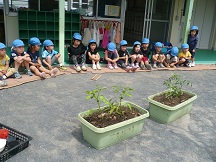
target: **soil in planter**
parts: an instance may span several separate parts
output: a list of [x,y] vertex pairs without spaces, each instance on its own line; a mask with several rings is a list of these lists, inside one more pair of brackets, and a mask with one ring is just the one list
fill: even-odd
[[163,94],[153,97],[153,101],[154,100],[161,103],[166,105],[169,106],[173,107],[191,98],[192,96],[193,98],[193,95],[186,93],[182,92],[184,93],[178,98],[179,97],[175,97],[171,100],[170,100],[167,98],[166,98],[165,94]]
[[114,111],[111,115],[108,110],[100,112],[98,111],[93,113],[89,116],[83,118],[93,125],[99,128],[103,128],[108,126],[111,125],[122,122],[123,121],[142,115],[139,111],[133,108],[131,111],[128,107],[124,107],[124,112],[123,114],[119,114],[115,112]]

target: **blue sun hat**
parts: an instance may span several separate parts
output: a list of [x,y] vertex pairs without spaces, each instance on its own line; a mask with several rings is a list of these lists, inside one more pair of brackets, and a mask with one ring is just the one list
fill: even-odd
[[187,43],[183,43],[185,44],[182,44],[182,49],[186,49],[190,47],[189,46]]
[[18,39],[17,39],[13,41],[12,44],[13,47],[20,47],[25,46],[22,40]]
[[163,46],[161,42],[156,42],[154,46],[157,47],[158,47],[162,48]]
[[6,48],[5,44],[4,44],[0,42],[0,49],[2,49]]
[[169,53],[173,56],[177,56],[179,52],[179,49],[177,47],[173,47],[171,50],[171,53]]
[[128,44],[126,40],[122,40],[120,43],[120,46],[127,46],[127,44]]
[[142,40],[142,44],[149,44],[149,42],[150,42],[148,38],[143,38]]
[[78,33],[74,33],[73,36],[74,39],[81,41],[82,40],[82,36]]
[[116,47],[115,43],[111,42],[107,45],[108,50],[112,52],[116,49]]
[[41,44],[40,40],[36,37],[32,37],[29,42],[29,44],[33,46],[40,45],[41,45]]
[[54,45],[52,41],[50,40],[45,40],[43,43],[43,45],[44,47],[49,46],[53,46]]

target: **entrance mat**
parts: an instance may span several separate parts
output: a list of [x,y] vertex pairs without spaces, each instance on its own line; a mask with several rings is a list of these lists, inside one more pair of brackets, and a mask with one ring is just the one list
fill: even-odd
[[[13,78],[8,78],[7,80],[7,84],[9,85],[2,87],[0,87],[0,91],[1,89],[5,89],[21,85],[21,84],[25,84],[26,83],[35,81],[39,80],[43,80],[38,76],[34,75],[33,76],[29,76],[25,74],[20,73],[22,76],[23,77],[19,79]],[[56,75],[57,76],[65,74],[65,72],[63,72],[59,71]],[[50,78],[51,78],[51,77],[47,75],[48,76],[47,79]]]

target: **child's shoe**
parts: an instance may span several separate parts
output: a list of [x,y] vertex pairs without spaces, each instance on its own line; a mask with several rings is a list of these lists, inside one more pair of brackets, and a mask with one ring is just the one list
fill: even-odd
[[63,66],[59,66],[60,71],[61,70],[65,70],[63,71],[67,70],[67,68]]
[[141,64],[140,67],[142,70],[146,70],[146,68],[144,64]]
[[186,66],[187,67],[191,67],[191,63],[187,63]]
[[92,67],[93,70],[96,70],[97,68],[95,64],[93,64]]
[[192,62],[191,65],[191,67],[194,67],[195,66],[195,62]]
[[101,67],[99,63],[97,63],[96,66],[98,70],[101,70]]
[[164,66],[161,62],[158,66],[160,68],[164,68]]
[[14,74],[15,78],[18,79],[22,78],[22,76],[17,70]]
[[136,68],[139,68],[139,63],[136,63],[135,67],[136,65]]
[[26,74],[30,76],[32,76],[33,75],[31,71],[30,70],[29,68],[27,71],[26,69]]
[[85,65],[86,64],[82,64],[81,68],[83,71],[87,71],[87,69]]
[[157,68],[156,64],[153,64],[153,68]]
[[125,71],[129,72],[132,68],[130,66],[126,66]]
[[115,63],[115,65],[113,65],[114,69],[118,69],[118,67]]
[[112,70],[113,70],[113,66],[110,64],[108,64],[107,67]]
[[152,70],[152,66],[150,64],[146,64],[148,65],[145,65],[147,69],[148,70]]
[[7,85],[7,81],[5,80],[1,80],[0,83],[0,87],[8,86]]
[[80,72],[81,70],[80,66],[79,65],[75,65],[74,67],[77,72]]
[[42,79],[46,79],[46,73],[44,72],[43,71],[40,75],[40,76]]
[[51,70],[51,75],[52,79],[54,76],[55,78],[58,71],[58,69],[56,68],[55,68]]

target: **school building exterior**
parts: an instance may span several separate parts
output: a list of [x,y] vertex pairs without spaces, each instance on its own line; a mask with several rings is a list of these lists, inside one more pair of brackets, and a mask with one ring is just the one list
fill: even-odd
[[[195,25],[199,27],[199,42],[196,48],[208,50],[216,50],[216,0],[133,0],[54,0],[2,0],[0,5],[1,7],[0,24],[0,41],[5,43],[9,48],[14,39],[21,38],[19,34],[25,34],[24,28],[29,28],[26,32],[35,34],[41,40],[49,38],[49,35],[55,39],[60,52],[65,53],[65,39],[71,39],[74,32],[79,32],[82,27],[82,23],[76,27],[80,20],[69,14],[70,12],[82,15],[82,19],[92,21],[117,22],[121,23],[120,31],[122,39],[126,39],[130,45],[137,40],[141,41],[142,37],[148,37],[153,42],[159,41],[162,42],[171,42],[173,46],[181,47],[181,44],[186,41],[189,30],[191,26]],[[27,11],[22,18],[18,11]],[[26,39],[34,35],[26,34]],[[30,19],[24,23],[25,16]],[[51,31],[46,28],[51,28],[55,26]],[[23,31],[20,29],[23,25]],[[30,11],[37,11],[37,13],[32,12]],[[40,15],[35,17],[34,14]],[[34,23],[37,28],[33,27]],[[49,15],[51,19],[47,19]],[[43,20],[43,13],[45,18]],[[45,27],[40,29],[41,26]],[[32,20],[32,25],[30,25]]]

